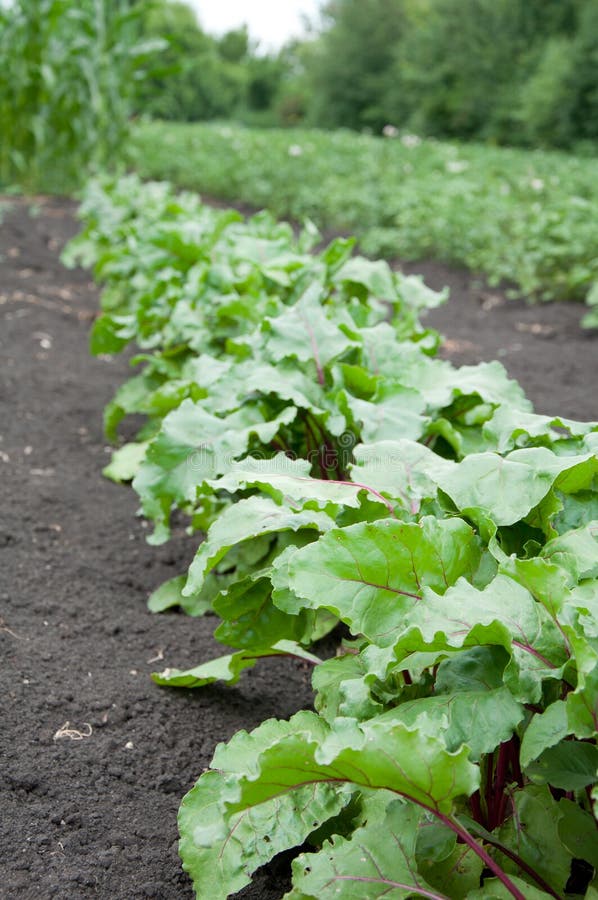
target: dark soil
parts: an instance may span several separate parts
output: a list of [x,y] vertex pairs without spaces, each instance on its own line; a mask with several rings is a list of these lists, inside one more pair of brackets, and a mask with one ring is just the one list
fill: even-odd
[[520,382],[538,413],[582,420],[598,421],[598,331],[581,329],[580,322],[586,310],[580,303],[555,303],[529,304],[522,300],[509,299],[503,291],[489,287],[466,271],[431,262],[409,264],[403,267],[406,272],[422,274],[426,283],[435,289],[450,288],[450,302],[428,314],[426,322],[439,330],[446,338],[441,354],[458,366],[496,359],[502,362],[511,376]]
[[[271,660],[245,675],[238,687],[187,692],[158,689],[148,678],[152,669],[195,664],[223,652],[211,637],[213,619],[191,620],[181,615],[151,616],[144,607],[148,593],[165,579],[183,571],[195,547],[181,531],[163,548],[148,547],[132,490],[105,481],[100,472],[108,458],[101,428],[101,409],[128,374],[127,361],[89,358],[86,337],[99,295],[86,273],[66,271],[57,259],[61,246],[76,230],[72,203],[41,199],[33,218],[25,201],[16,201],[0,228],[0,344],[3,380],[0,389],[0,469],[4,491],[0,528],[0,642],[4,645],[0,670],[1,755],[0,888],[1,898],[152,898],[182,900],[193,895],[176,855],[176,813],[181,797],[209,762],[216,743],[271,716],[286,717],[310,702],[309,674],[297,663]],[[582,310],[577,304],[528,307],[475,284],[467,274],[432,264],[415,266],[433,286],[451,286],[451,303],[428,320],[449,336],[443,352],[457,363],[499,358],[522,383],[541,412],[598,419],[595,391],[598,373],[598,341],[578,328]],[[274,866],[262,873],[242,897],[274,900],[286,890],[284,868]]]

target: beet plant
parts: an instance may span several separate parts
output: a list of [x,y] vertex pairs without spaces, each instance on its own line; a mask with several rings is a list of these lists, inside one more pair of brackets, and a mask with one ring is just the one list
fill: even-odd
[[[117,480],[132,481],[157,543],[167,539],[173,508],[187,517],[190,532],[203,535],[189,570],[156,589],[149,602],[154,612],[178,606],[193,616],[215,613],[224,655],[186,670],[169,668],[153,676],[157,685],[196,688],[218,681],[234,686],[245,670],[276,656],[296,657],[312,670],[315,709],[238,734],[217,748],[211,766],[183,800],[179,817],[181,858],[199,897],[227,898],[248,884],[254,871],[282,851],[296,849],[290,898],[526,898],[594,897],[598,850],[596,814],[598,755],[598,425],[538,415],[498,362],[458,369],[434,356],[439,336],[421,326],[419,316],[440,297],[382,264],[351,256],[351,243],[337,241],[319,253],[308,252],[316,237],[311,226],[299,238],[264,214],[244,224],[235,213],[213,213],[192,197],[131,179],[90,189],[83,211],[87,228],[68,253],[92,263],[106,286],[91,344],[98,353],[138,343],[142,372],[121,388],[107,410],[106,429],[114,438],[120,418],[133,411],[147,416],[137,440],[118,449],[106,473]],[[318,640],[341,623],[335,657],[324,658]]]

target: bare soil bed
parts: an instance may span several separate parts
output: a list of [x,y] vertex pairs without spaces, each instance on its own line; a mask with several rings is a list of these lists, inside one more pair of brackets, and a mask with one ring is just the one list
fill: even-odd
[[[97,308],[98,294],[87,273],[63,269],[58,257],[62,245],[77,229],[73,203],[41,198],[32,217],[29,201],[14,201],[0,228],[0,469],[3,491],[0,515],[0,752],[4,763],[0,772],[0,898],[88,898],[183,900],[192,896],[191,884],[181,870],[176,851],[176,812],[182,795],[207,765],[217,742],[270,716],[286,717],[310,702],[309,675],[298,662],[270,661],[249,672],[233,690],[215,687],[196,692],[162,690],[150,683],[149,673],[166,665],[192,665],[222,652],[211,636],[213,619],[191,620],[181,615],[151,616],[144,605],[149,591],[184,568],[195,548],[182,529],[162,548],[148,547],[132,491],[105,481],[100,472],[108,457],[101,426],[101,409],[128,374],[127,359],[90,359],[86,333]],[[459,364],[499,358],[522,384],[540,412],[585,419],[598,419],[598,340],[579,329],[580,306],[563,304],[530,307],[478,284],[466,273],[430,263],[410,266],[435,287],[450,286],[451,302],[428,319],[448,337],[442,353]],[[241,897],[275,900],[288,888],[284,861],[263,871]]]

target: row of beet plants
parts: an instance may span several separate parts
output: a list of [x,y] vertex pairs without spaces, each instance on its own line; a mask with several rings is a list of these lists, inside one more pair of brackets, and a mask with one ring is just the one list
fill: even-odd
[[[154,612],[177,606],[193,617],[212,611],[220,620],[215,633],[228,652],[189,671],[169,669],[153,677],[158,684],[194,688],[219,680],[233,685],[246,669],[273,656],[299,657],[313,667],[314,711],[300,711],[288,721],[271,720],[218,746],[211,767],[181,802],[180,854],[199,897],[226,898],[250,882],[252,873],[283,850],[297,847],[290,898],[484,898],[598,897],[598,856],[598,426],[538,415],[498,362],[458,368],[436,357],[439,335],[420,324],[420,314],[445,298],[381,263],[354,256],[352,241],[341,238],[316,251],[319,236],[309,222],[300,235],[263,213],[245,222],[237,212],[209,210],[195,196],[131,178],[90,186],[81,209],[85,229],[66,252],[67,261],[92,265],[105,291],[92,335],[93,353],[115,353],[134,341],[138,373],[121,387],[105,412],[106,433],[115,440],[120,419],[135,412],[146,418],[135,440],[117,448],[105,474],[119,481],[133,481],[144,516],[155,524],[151,543],[167,541],[173,509],[185,516],[191,533],[203,536],[189,570],[158,588],[149,600]],[[342,622],[345,636],[333,658],[320,659],[317,641]]]

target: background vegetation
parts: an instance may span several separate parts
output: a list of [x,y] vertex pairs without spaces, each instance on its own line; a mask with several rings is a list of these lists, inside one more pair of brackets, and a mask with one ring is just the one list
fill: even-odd
[[171,42],[167,55],[170,71],[146,84],[139,107],[152,116],[187,121],[232,117],[255,124],[363,128],[378,132],[388,124],[420,134],[463,139],[481,139],[504,144],[570,147],[598,139],[598,43],[598,0],[331,0],[323,5],[322,16],[307,40],[290,44],[277,54],[261,53],[242,29],[217,39],[204,34],[188,5],[160,0],[143,20],[146,37],[168,37]]
[[142,82],[137,99],[137,110],[153,117],[183,121],[195,121],[238,116],[246,118],[251,114],[271,110],[284,72],[283,59],[258,55],[245,28],[231,31],[217,39],[202,32],[192,9],[184,3],[159,1],[147,6],[142,21],[142,30],[145,38],[151,40],[168,40],[168,47],[161,56],[161,66]]
[[384,139],[343,130],[332,132],[310,129],[262,129],[219,123],[186,124],[141,121],[132,132],[133,167],[145,178],[158,178],[223,199],[271,209],[277,215],[300,220],[309,216],[322,230],[355,233],[367,255],[413,260],[430,258],[464,265],[489,277],[491,281],[515,283],[523,294],[542,299],[583,298],[598,277],[598,168],[594,160],[575,157],[561,152],[502,148],[420,139],[413,135]]
[[[275,52],[264,52],[243,27],[216,37],[205,33],[189,4],[173,0],[0,0],[0,183],[32,190],[67,191],[83,183],[90,171],[129,162],[145,177],[164,178],[213,196],[271,208],[275,213],[300,219],[308,214],[322,228],[356,233],[366,253],[405,259],[433,258],[463,264],[497,282],[507,279],[527,295],[544,299],[589,297],[596,306],[598,171],[593,155],[598,135],[598,0],[328,0],[307,36]],[[542,149],[573,149],[588,159],[541,154]],[[129,140],[131,119],[141,119]],[[596,311],[585,322],[596,323]]]
[[82,179],[89,166],[103,166],[117,159],[131,113],[185,123],[230,118],[250,125],[341,127],[380,133],[385,127],[422,135],[514,145],[567,148],[591,152],[598,137],[598,0],[328,0],[304,41],[294,41],[275,53],[262,51],[243,27],[216,38],[205,33],[190,6],[177,0],[0,0],[0,181],[42,185],[47,189],[63,189]]

